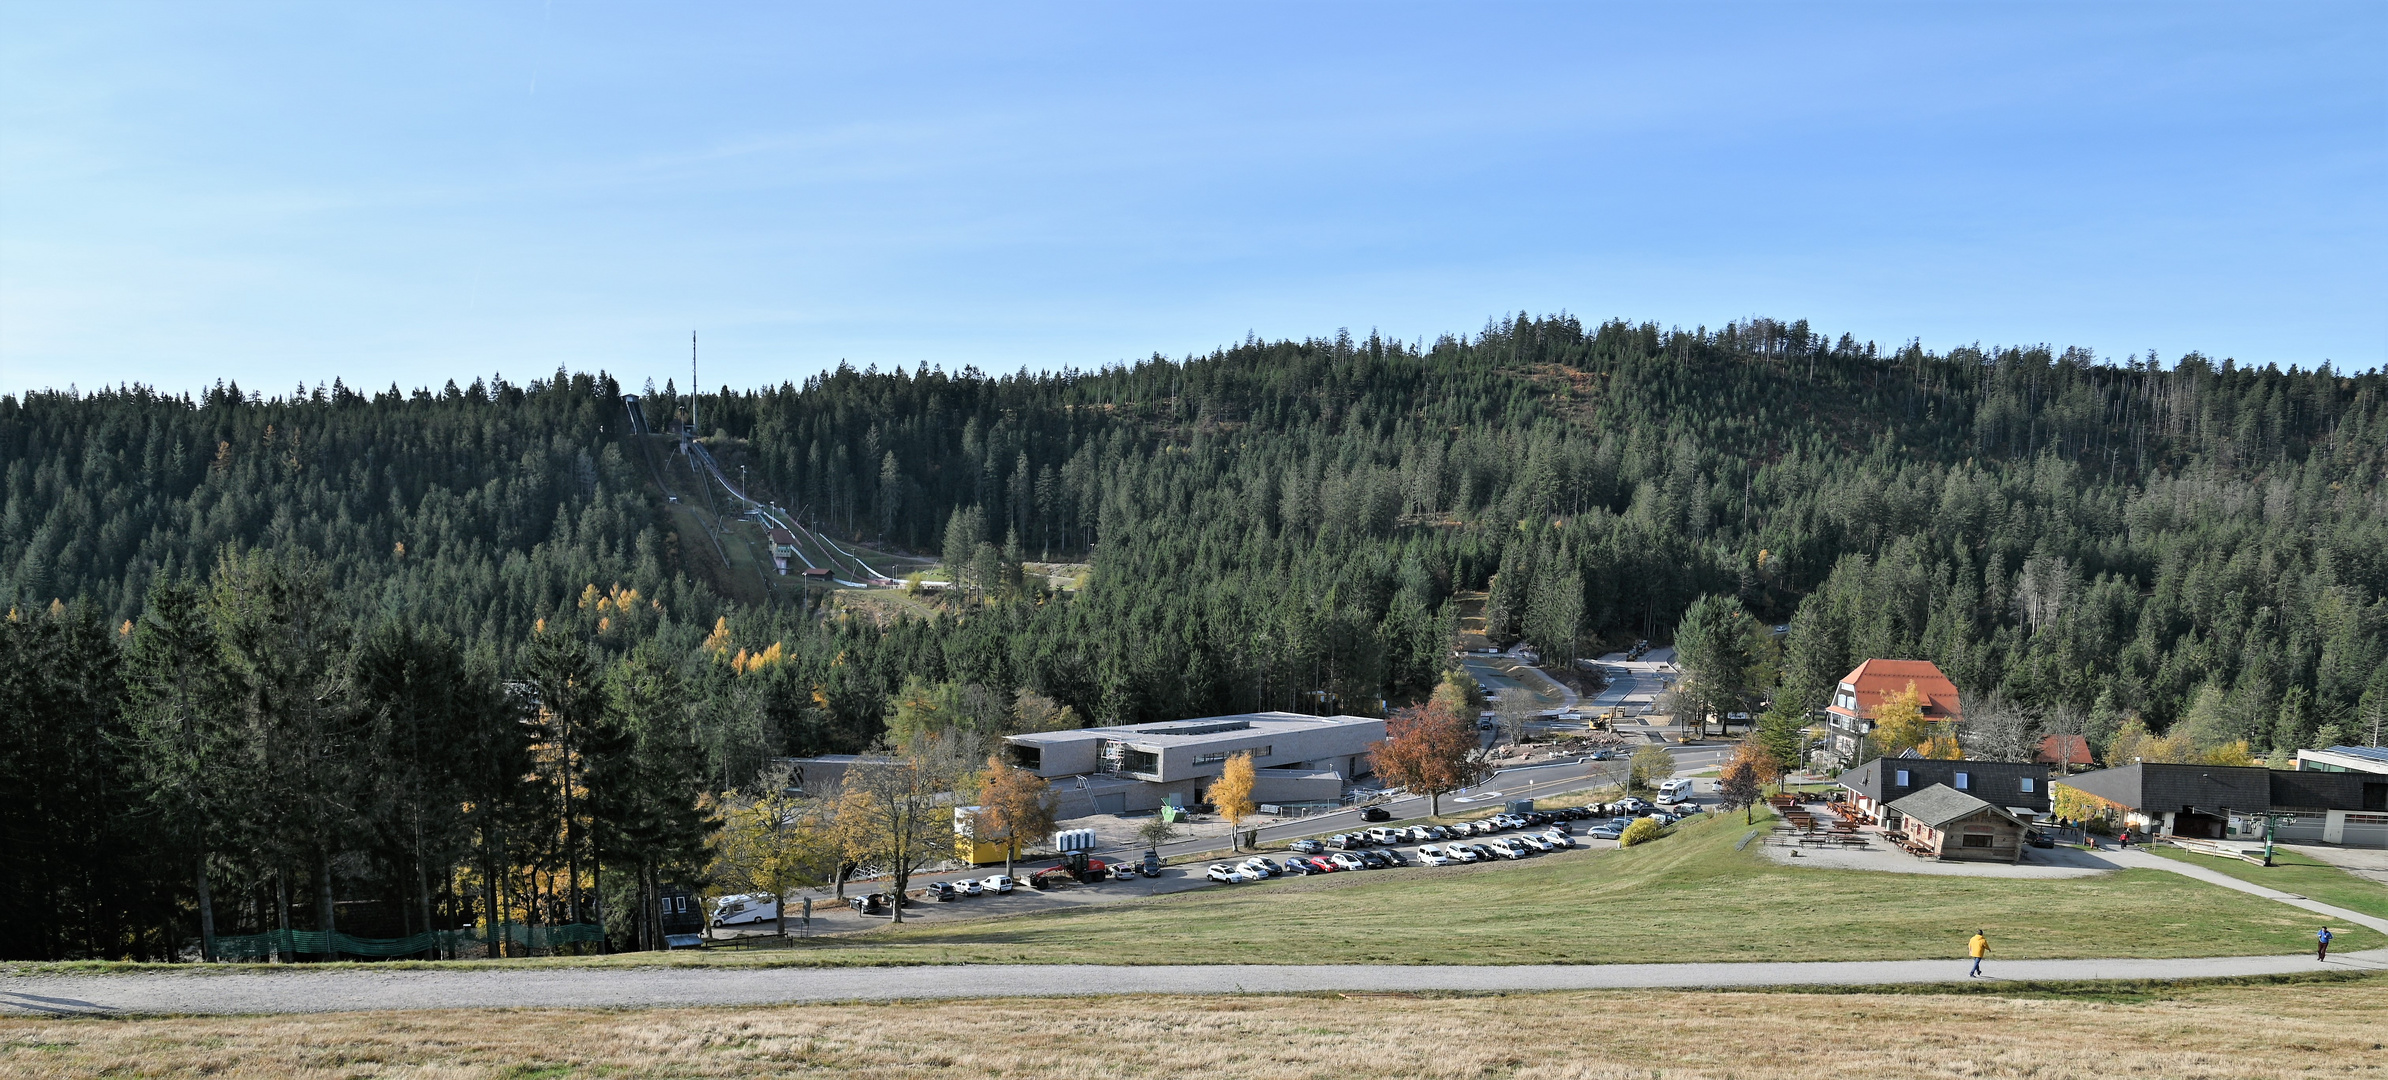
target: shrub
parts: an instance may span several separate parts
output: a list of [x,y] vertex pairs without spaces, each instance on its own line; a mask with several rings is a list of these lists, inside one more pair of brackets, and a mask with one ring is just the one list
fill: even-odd
[[1620,838],[1620,846],[1630,847],[1658,837],[1664,832],[1663,827],[1653,818],[1641,818],[1634,822],[1624,830]]

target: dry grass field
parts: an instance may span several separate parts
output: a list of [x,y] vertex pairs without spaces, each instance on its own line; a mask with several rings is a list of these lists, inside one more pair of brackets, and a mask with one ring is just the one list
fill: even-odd
[[1470,996],[1139,997],[672,1010],[357,1013],[303,1016],[132,1020],[0,1020],[0,1079],[212,1075],[315,1078],[750,1077],[833,1074],[852,1078],[964,1076],[1372,1078],[1405,1077],[1603,1078],[1651,1080],[2064,1077],[2230,1078],[2388,1077],[2388,978],[2157,987],[1974,988],[1896,993],[1616,992]]

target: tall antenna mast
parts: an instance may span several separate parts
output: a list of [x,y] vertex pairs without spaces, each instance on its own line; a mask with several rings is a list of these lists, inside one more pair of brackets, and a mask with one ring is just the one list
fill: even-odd
[[697,378],[697,334],[692,330],[691,339],[691,438],[701,436],[701,428],[698,423],[697,410],[698,383]]

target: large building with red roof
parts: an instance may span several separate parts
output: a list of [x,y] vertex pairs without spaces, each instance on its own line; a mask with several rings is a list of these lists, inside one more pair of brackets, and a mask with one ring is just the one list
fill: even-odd
[[1927,720],[1937,722],[1962,720],[1962,709],[1957,688],[1932,662],[1919,660],[1868,659],[1849,672],[1836,686],[1826,717],[1831,753],[1842,762],[1855,762],[1862,738],[1873,728],[1875,710],[1888,698],[1912,684],[1921,696],[1922,713]]

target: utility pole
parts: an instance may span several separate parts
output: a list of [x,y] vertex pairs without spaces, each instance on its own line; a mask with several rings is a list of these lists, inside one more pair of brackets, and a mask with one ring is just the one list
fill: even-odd
[[701,437],[701,427],[698,423],[697,402],[699,387],[697,380],[697,334],[692,330],[691,339],[691,385],[690,389],[691,399],[691,438]]

